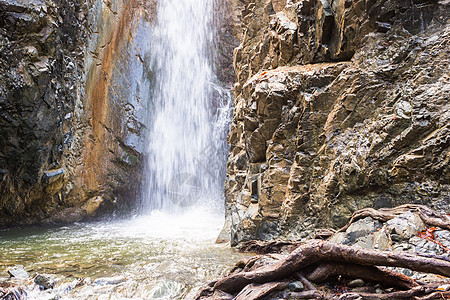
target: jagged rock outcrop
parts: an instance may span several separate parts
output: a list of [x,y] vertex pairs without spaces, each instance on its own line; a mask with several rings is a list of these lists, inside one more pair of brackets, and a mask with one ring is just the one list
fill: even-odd
[[[152,11],[154,1],[86,1],[82,0],[26,1],[0,0],[0,225],[34,223],[44,221],[75,221],[95,214],[103,208],[124,205],[136,198],[139,187],[141,170],[140,153],[143,149],[141,133],[143,129],[142,119],[144,114],[141,85],[147,84],[140,45],[144,41],[135,37],[144,32]],[[137,76],[139,80],[132,81]]]
[[246,1],[242,15],[243,35],[241,45],[234,51],[234,65],[236,73],[234,117],[228,140],[230,147],[227,169],[226,194],[227,221],[220,239],[226,241],[230,232],[232,244],[252,239],[269,239],[279,236],[300,239],[308,236],[313,226],[343,226],[354,211],[366,207],[391,207],[406,203],[422,203],[442,211],[448,210],[450,202],[449,141],[449,92],[450,88],[449,61],[450,26],[448,22],[449,1],[354,0],[330,2],[326,0],[273,1]]

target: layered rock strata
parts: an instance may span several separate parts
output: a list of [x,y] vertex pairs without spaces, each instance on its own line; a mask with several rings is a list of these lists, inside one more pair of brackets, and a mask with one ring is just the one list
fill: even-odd
[[269,239],[280,236],[297,239],[306,238],[315,226],[343,226],[353,211],[366,207],[391,207],[406,203],[422,203],[442,211],[448,210],[450,202],[449,140],[450,126],[449,101],[450,79],[449,70],[450,34],[448,1],[355,0],[343,1],[312,0],[296,1],[273,1],[246,1],[241,20],[243,31],[241,45],[234,51],[234,65],[236,74],[234,115],[228,140],[230,147],[225,188],[227,219],[221,240],[231,239],[233,244],[252,239]]
[[133,1],[62,1],[22,1],[0,0],[0,226],[11,224],[27,224],[45,221],[73,221],[94,215],[101,209],[129,205],[139,189],[141,161],[144,102],[141,85],[132,80],[136,77],[145,85],[146,79],[141,49],[142,39],[137,38],[145,27],[154,3]]

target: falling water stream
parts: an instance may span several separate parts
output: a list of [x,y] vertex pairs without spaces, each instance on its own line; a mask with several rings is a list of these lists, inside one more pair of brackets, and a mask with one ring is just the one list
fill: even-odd
[[[213,19],[213,0],[159,0],[158,18],[148,34],[151,38],[149,68],[152,74],[148,120],[149,134],[148,138],[146,178],[141,209],[141,213],[125,220],[77,224],[65,227],[0,230],[0,281],[11,280],[27,286],[27,292],[30,299],[180,299],[193,297],[200,286],[224,273],[241,254],[232,252],[227,245],[215,245],[215,240],[223,224],[223,212],[221,212],[226,151],[226,133],[230,116],[230,98],[227,90],[221,87],[214,74],[213,59],[214,24]],[[31,277],[37,274],[49,274],[56,281],[55,288],[43,291],[30,280],[8,279],[7,269],[21,264]]]
[[214,126],[219,116],[215,111],[219,98],[213,98],[214,87],[217,87],[211,63],[213,35],[213,1],[203,0],[166,0],[159,3],[157,24],[153,29],[153,40],[151,52],[151,61],[154,81],[149,121],[150,130],[148,151],[147,186],[144,202],[145,208],[150,210],[161,209],[172,212],[177,211],[182,207],[194,205],[206,205],[214,201],[213,197],[223,188],[223,181],[217,180],[221,177],[214,172],[218,158],[215,154],[223,149],[224,136],[214,134]]

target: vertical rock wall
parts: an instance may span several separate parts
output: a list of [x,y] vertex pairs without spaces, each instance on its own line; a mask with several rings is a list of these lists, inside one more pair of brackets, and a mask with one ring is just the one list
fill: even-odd
[[226,196],[227,219],[221,240],[231,239],[233,244],[252,239],[268,239],[279,236],[299,239],[312,234],[315,226],[342,226],[354,210],[366,207],[390,207],[405,203],[424,203],[438,210],[448,210],[450,202],[449,137],[450,114],[449,97],[450,83],[449,64],[450,34],[448,1],[358,0],[320,0],[286,1],[246,0],[242,15],[242,36],[240,46],[234,50],[235,86],[235,110],[228,140],[230,147],[225,188]]
[[45,221],[73,221],[94,215],[100,210],[129,205],[136,198],[140,182],[143,120],[142,107],[146,105],[144,87],[148,82],[141,47],[148,42],[142,35],[151,20],[154,2],[85,0],[67,1],[63,0],[45,1],[0,0],[0,225],[27,224]]

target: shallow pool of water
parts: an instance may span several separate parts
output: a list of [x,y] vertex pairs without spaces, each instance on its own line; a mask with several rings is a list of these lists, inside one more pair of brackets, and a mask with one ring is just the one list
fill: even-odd
[[[21,283],[28,283],[28,295],[33,299],[180,299],[193,298],[199,287],[223,274],[243,255],[234,251],[227,245],[216,245],[215,240],[223,223],[223,217],[205,210],[196,210],[180,214],[169,215],[161,212],[154,212],[147,216],[141,216],[126,220],[84,224],[55,228],[33,228],[6,230],[0,231],[0,282],[8,279],[7,269],[20,264],[32,276],[38,273],[57,275],[58,281],[54,289],[42,291],[29,280]],[[112,279],[101,280],[106,277],[115,277]]]

